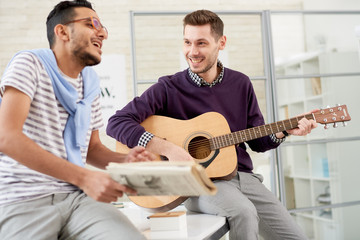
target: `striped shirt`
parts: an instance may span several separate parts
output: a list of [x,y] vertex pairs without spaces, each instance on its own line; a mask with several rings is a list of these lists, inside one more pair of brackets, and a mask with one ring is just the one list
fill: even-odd
[[[16,56],[6,70],[0,83],[0,94],[2,95],[6,86],[14,87],[29,96],[31,100],[31,104],[28,115],[23,127],[23,133],[45,150],[63,159],[67,159],[63,136],[64,129],[69,115],[64,108],[56,98],[54,92],[51,81],[45,69],[36,56],[29,52],[25,52]],[[3,205],[37,198],[56,193],[72,192],[79,188],[63,181],[30,169],[0,152],[0,205]],[[89,129],[87,133],[86,144],[88,146],[92,130],[99,129],[102,125],[102,120],[100,104],[100,95],[92,103],[91,121]],[[79,102],[83,97],[83,83],[81,75],[75,79],[63,75],[77,90],[79,94]],[[83,162],[86,162],[87,146],[81,152]]]

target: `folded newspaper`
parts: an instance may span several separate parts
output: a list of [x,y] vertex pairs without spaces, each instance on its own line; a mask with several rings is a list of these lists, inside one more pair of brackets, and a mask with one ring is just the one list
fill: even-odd
[[136,190],[138,196],[143,196],[147,195],[152,196],[160,195],[165,196],[174,196],[172,195],[186,196],[214,195],[217,191],[216,187],[206,174],[204,167],[197,163],[193,162],[156,161],[150,162],[120,163],[111,163],[107,166],[107,170],[113,179],[120,183],[128,186]]

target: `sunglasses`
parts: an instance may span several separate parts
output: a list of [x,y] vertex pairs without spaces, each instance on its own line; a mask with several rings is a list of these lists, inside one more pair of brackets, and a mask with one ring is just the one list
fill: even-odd
[[91,16],[91,17],[84,18],[70,21],[63,24],[64,25],[81,21],[91,21],[92,27],[98,31],[102,30],[103,28],[106,33],[107,36],[108,34],[108,32],[105,26],[102,25],[100,21],[96,18]]

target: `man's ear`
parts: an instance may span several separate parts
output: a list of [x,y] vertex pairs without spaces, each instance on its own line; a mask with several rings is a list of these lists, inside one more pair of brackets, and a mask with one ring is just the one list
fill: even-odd
[[63,41],[69,41],[70,37],[69,39],[69,28],[67,26],[60,24],[59,24],[55,26],[54,31],[56,38],[57,38]]
[[220,50],[223,50],[225,48],[226,44],[226,36],[224,35],[220,37],[219,42],[220,46],[219,44],[220,47]]

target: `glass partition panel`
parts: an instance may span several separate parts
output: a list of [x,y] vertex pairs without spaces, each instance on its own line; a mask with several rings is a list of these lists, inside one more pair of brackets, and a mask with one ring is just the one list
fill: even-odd
[[329,194],[329,201],[326,203],[330,204],[360,200],[360,191],[354,191],[353,186],[360,167],[360,159],[356,151],[360,145],[360,140],[355,141],[350,141],[328,142],[307,144],[285,145],[281,147],[281,157],[283,164],[283,170],[285,178],[285,185],[287,196],[287,204],[288,208],[300,208],[320,205],[319,196],[325,194]]
[[[360,192],[353,189],[360,167],[360,160],[358,152],[360,145],[360,127],[357,123],[360,116],[360,96],[358,92],[360,88],[360,75],[359,40],[354,29],[360,25],[360,14],[334,14],[326,13],[320,14],[304,13],[290,13],[272,14],[271,18],[275,68],[275,80],[278,115],[279,120],[290,118],[317,108],[323,108],[328,116],[314,115],[318,122],[329,123],[321,125],[305,137],[291,136],[281,145],[279,150],[282,169],[284,190],[287,208],[296,213],[294,217],[310,239],[356,239],[352,223],[360,213],[360,206],[353,207],[353,212],[342,206],[350,202],[360,202]],[[352,119],[347,122],[347,126],[343,127],[341,116]],[[337,103],[346,107],[336,108]],[[329,129],[324,131],[324,125]]]
[[360,192],[353,188],[357,186],[360,166],[360,159],[358,151],[360,146],[360,140],[353,141],[331,142],[327,143],[327,152],[328,170],[330,181],[330,189],[331,199],[332,203],[339,203],[344,202],[355,201],[360,200]]
[[262,34],[261,17],[260,15],[232,14],[219,14],[224,23],[224,35],[227,36],[227,40],[226,47],[224,51],[226,61],[225,66],[244,73],[249,76],[264,76],[264,64],[262,42]]
[[359,235],[358,230],[358,223],[357,218],[360,211],[360,205],[345,205],[339,208],[326,208],[318,210],[304,212],[300,212],[292,213],[294,219],[305,232],[309,239],[324,240],[337,240],[358,239]]
[[331,125],[331,130],[326,132],[326,138],[345,138],[354,137],[356,138],[360,136],[360,127],[359,123],[360,115],[360,110],[359,106],[360,100],[360,96],[359,92],[360,86],[360,76],[342,76],[336,77],[321,77],[321,83],[323,91],[323,100],[324,106],[329,105],[331,106],[337,104],[345,104],[347,107],[347,112],[351,118],[351,119],[344,128],[342,123],[338,124],[339,127],[335,128]]
[[355,30],[360,24],[360,14],[312,14],[306,13],[288,14],[272,14],[271,20],[272,24],[272,34],[275,66],[277,77],[293,75],[320,74],[349,73],[360,72],[359,53],[358,55],[360,32],[358,37]]
[[[188,67],[182,52],[183,29],[182,20],[186,14],[170,13],[165,14],[155,13],[141,14],[134,16],[134,29],[136,67],[137,81],[156,81],[161,76],[175,73]],[[219,15],[225,24],[224,33],[227,37],[226,49],[220,51],[219,58],[225,66],[244,73],[249,76],[264,76],[264,66],[263,59],[261,14],[232,14],[219,12]]]
[[[334,113],[334,119],[329,119],[337,124],[330,123],[328,124],[321,123],[318,128],[314,129],[311,134],[306,137],[295,137],[288,139],[291,141],[315,140],[324,139],[330,139],[356,137],[360,137],[360,128],[357,119],[360,119],[360,109],[358,105],[360,102],[360,94],[358,94],[360,87],[360,76],[334,76],[307,78],[286,78],[278,79],[276,83],[277,89],[278,111],[280,120],[291,118],[309,111],[313,109],[327,109],[336,107],[338,105],[345,105],[346,109]],[[344,123],[341,119],[341,115],[351,120]],[[324,130],[325,127],[329,129]]]
[[[360,145],[360,140],[355,141],[350,141],[326,142],[321,143],[286,145],[282,146],[280,151],[283,164],[284,181],[286,197],[286,205],[288,209],[297,209],[298,214],[296,218],[306,230],[309,237],[313,234],[320,234],[320,236],[328,236],[323,228],[334,226],[335,234],[341,234],[342,229],[347,227],[342,221],[346,218],[348,222],[356,221],[356,217],[360,214],[360,207],[355,208],[358,212],[352,215],[345,209],[333,209],[333,206],[355,202],[360,202],[360,191],[353,190],[358,177],[358,172],[360,168],[360,160],[357,151]],[[312,208],[320,208],[320,210],[309,212]],[[348,238],[333,238],[336,239],[350,239]],[[329,239],[327,238],[314,238],[317,239]],[[324,223],[330,224],[324,227]],[[309,228],[309,222],[311,223]]]
[[134,18],[134,33],[136,56],[136,65],[137,79],[138,81],[145,80],[151,80],[156,81],[160,76],[173,74],[181,70],[181,61],[184,57],[182,55],[182,44],[183,34],[182,23],[183,15],[154,15],[151,14],[147,15],[139,15]]

